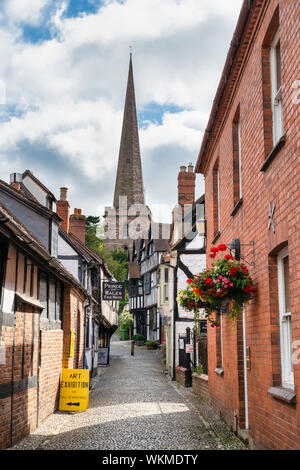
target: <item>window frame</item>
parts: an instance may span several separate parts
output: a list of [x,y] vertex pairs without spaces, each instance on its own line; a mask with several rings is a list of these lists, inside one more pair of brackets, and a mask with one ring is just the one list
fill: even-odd
[[242,187],[242,160],[241,141],[241,126],[240,119],[239,119],[237,124],[237,128],[238,146],[238,166],[239,186],[239,196],[240,200],[243,196]]
[[286,300],[284,269],[284,259],[289,257],[288,247],[286,247],[278,253],[277,258],[278,288],[279,323],[280,341],[281,372],[281,381],[284,388],[294,389],[294,375],[292,363],[292,319],[291,312],[286,312],[285,306]]
[[216,170],[217,188],[217,220],[218,232],[222,231],[221,230],[220,210],[220,176],[219,165],[218,168]]
[[[279,89],[277,86],[277,70],[278,66],[277,51],[276,51],[278,44],[281,40],[279,27],[272,41],[270,48],[270,70],[271,92],[272,121],[273,145],[274,148],[284,134],[283,112],[282,93],[282,79]],[[281,57],[280,60],[280,74],[282,69],[281,64]]]

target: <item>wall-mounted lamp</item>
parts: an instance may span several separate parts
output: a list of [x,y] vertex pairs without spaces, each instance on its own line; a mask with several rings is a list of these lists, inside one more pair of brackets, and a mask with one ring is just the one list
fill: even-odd
[[235,257],[237,261],[241,259],[241,249],[240,240],[238,239],[233,239],[231,242],[230,246],[230,250],[231,256]]

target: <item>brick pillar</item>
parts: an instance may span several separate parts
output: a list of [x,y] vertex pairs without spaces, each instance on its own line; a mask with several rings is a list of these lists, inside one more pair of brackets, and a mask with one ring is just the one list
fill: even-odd
[[74,209],[74,214],[70,216],[70,226],[69,231],[78,238],[85,244],[85,236],[86,218],[85,216],[81,214],[81,209]]
[[181,166],[180,171],[178,175],[178,202],[182,207],[186,204],[193,204],[195,200],[195,185],[196,175],[193,169],[193,165],[190,163],[188,167],[188,171],[186,171],[186,166]]
[[60,199],[56,204],[56,211],[58,215],[62,218],[61,226],[65,232],[69,233],[69,215],[70,207],[69,203],[67,199],[67,193],[68,189],[63,187],[61,188],[60,189]]

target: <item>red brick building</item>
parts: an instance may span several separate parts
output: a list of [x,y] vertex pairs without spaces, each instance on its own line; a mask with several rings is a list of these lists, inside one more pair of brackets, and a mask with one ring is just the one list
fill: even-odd
[[[90,303],[91,298],[83,287],[44,246],[4,205],[0,202],[0,449],[9,447],[34,430],[51,414],[58,408],[60,378],[62,368],[83,368],[84,336],[84,304],[87,299]],[[71,346],[72,332],[74,332],[74,350]]]
[[231,44],[200,151],[195,171],[204,174],[207,223],[207,246],[223,243],[229,245],[233,239],[240,239],[242,255],[250,265],[250,274],[258,283],[258,296],[250,303],[233,329],[230,320],[223,316],[220,329],[208,328],[209,384],[210,400],[233,429],[249,429],[250,448],[271,449],[300,449],[300,365],[299,360],[300,330],[300,143],[299,135],[300,127],[299,73],[300,69],[300,0],[245,0]]

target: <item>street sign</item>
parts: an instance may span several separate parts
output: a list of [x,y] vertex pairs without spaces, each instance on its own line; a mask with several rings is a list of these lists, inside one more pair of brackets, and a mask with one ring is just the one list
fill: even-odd
[[98,348],[98,365],[105,365],[105,366],[109,365],[109,347]]
[[89,369],[82,369],[62,369],[62,376],[61,380],[60,393],[59,410],[64,411],[86,411],[88,407],[89,399]]
[[117,301],[124,300],[125,298],[125,283],[123,282],[114,282],[110,281],[112,282],[103,282],[103,300],[113,301]]
[[186,344],[186,353],[188,354],[194,352],[194,348],[193,344]]

